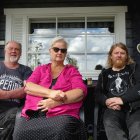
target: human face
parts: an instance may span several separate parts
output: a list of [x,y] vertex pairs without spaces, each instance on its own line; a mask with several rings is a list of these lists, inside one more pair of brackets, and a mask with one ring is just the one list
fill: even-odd
[[121,68],[120,69],[124,67],[126,64],[127,55],[125,50],[121,49],[120,47],[116,47],[113,51],[111,55],[111,59],[113,64],[113,67],[117,68]]
[[57,41],[57,42],[53,44],[53,45],[50,49],[50,53],[51,59],[52,61],[63,62],[66,56],[67,50],[65,43],[61,41]]
[[5,60],[12,63],[17,63],[21,55],[21,48],[20,47],[16,42],[12,41],[8,43],[5,47]]

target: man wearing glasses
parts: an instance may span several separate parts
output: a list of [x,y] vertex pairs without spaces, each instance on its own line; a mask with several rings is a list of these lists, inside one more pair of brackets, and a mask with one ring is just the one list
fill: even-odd
[[12,134],[14,126],[15,119],[16,113],[18,109],[22,104],[23,98],[24,100],[25,94],[23,84],[24,80],[26,80],[32,72],[32,71],[29,67],[18,63],[18,61],[21,55],[21,44],[15,41],[9,41],[5,46],[4,50],[5,56],[5,57],[4,61],[1,61],[0,64],[0,140],[12,140]]

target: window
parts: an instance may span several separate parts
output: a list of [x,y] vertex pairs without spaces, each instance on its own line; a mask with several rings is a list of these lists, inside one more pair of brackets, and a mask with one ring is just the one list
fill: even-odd
[[115,42],[114,25],[114,18],[112,17],[107,18],[101,17],[68,17],[69,18],[65,17],[61,18],[57,17],[56,18],[40,19],[30,19],[30,32],[29,36],[28,55],[27,54],[28,60],[28,65],[32,67],[33,68],[40,64],[44,64],[50,62],[49,57],[49,43],[52,38],[56,36],[63,36],[67,41],[69,45],[67,58],[65,63],[71,63],[77,67],[85,78],[87,74],[93,74],[95,67],[98,64],[102,64],[100,65],[105,66],[106,56],[107,58],[107,53],[110,48],[111,45]]
[[68,41],[69,45],[68,52],[68,56],[65,63],[71,63],[77,67],[80,71],[84,78],[92,77],[96,79],[98,75],[96,70],[94,70],[96,65],[99,64],[105,66],[106,59],[108,50],[109,50],[111,45],[116,42],[121,42],[125,43],[125,13],[127,10],[125,6],[112,7],[76,7],[70,8],[72,7],[66,8],[36,8],[24,9],[26,8],[20,9],[5,9],[6,19],[6,40],[10,40],[13,39],[21,42],[24,47],[22,53],[21,63],[27,64],[33,68],[40,64],[48,63],[50,59],[49,58],[49,50],[48,52],[50,40],[56,36],[62,36]]

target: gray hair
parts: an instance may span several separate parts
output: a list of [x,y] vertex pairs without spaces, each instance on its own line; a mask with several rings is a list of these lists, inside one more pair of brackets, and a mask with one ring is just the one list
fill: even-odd
[[21,43],[20,43],[16,41],[12,40],[13,41],[8,41],[5,45],[5,49],[7,45],[12,42],[16,43],[20,48],[20,50],[22,50],[22,46]]
[[60,36],[58,36],[52,39],[50,44],[50,48],[57,42],[63,42],[67,48],[68,46],[68,44],[64,38]]

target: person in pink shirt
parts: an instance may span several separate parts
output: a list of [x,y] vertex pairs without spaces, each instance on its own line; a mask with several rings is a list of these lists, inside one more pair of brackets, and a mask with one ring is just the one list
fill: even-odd
[[72,140],[70,139],[79,140],[86,140],[86,133],[84,123],[80,120],[79,116],[79,112],[85,98],[87,94],[87,88],[82,79],[82,77],[77,68],[71,65],[64,65],[64,62],[67,52],[68,43],[61,37],[57,37],[52,40],[49,51],[51,62],[48,64],[41,65],[36,68],[32,74],[27,80],[25,84],[25,90],[27,94],[25,104],[22,110],[21,117],[16,119],[16,122],[13,136],[13,140],[23,140],[27,139],[42,140]]

